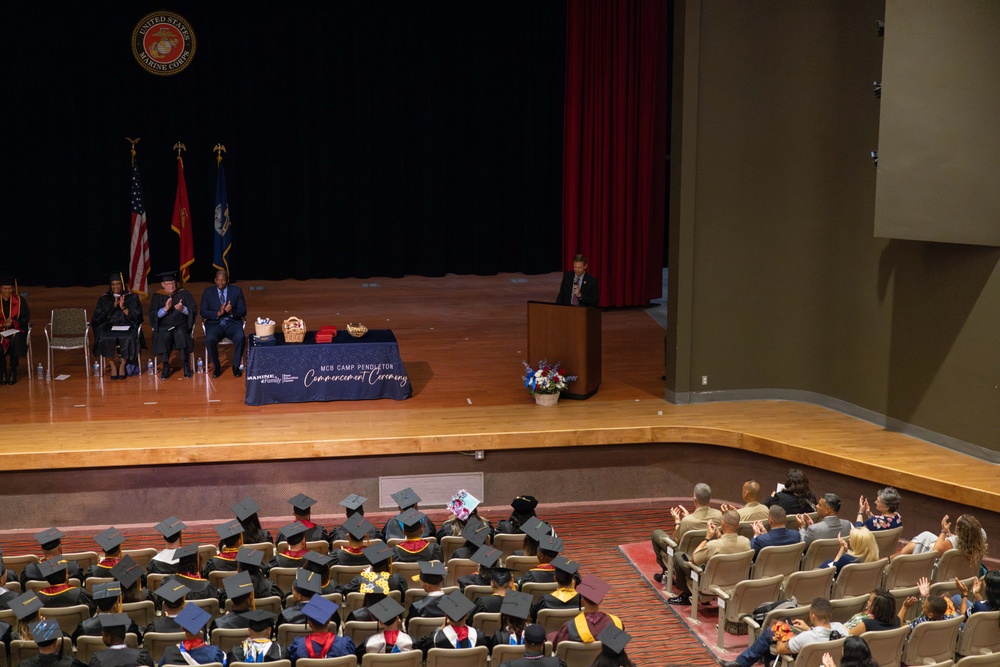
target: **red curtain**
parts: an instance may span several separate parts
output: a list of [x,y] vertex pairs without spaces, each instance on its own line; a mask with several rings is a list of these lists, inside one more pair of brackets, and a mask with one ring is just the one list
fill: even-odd
[[663,0],[574,0],[567,3],[567,27],[563,177],[563,267],[569,269],[574,254],[581,252],[588,257],[590,270],[599,280],[602,306],[637,306],[661,296],[665,193],[666,189],[668,3]]

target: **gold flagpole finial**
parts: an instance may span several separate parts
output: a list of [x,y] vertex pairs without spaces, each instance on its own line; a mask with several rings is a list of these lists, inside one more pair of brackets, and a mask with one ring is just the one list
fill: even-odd
[[131,144],[130,151],[132,165],[134,168],[134,162],[136,154],[135,146],[142,138],[136,138],[134,139],[126,137],[126,140]]
[[213,151],[217,153],[217,162],[221,164],[222,158],[222,153],[226,152],[225,146],[220,143],[218,143],[213,147]]
[[181,142],[178,142],[173,145],[173,149],[177,151],[177,160],[183,163],[181,155],[181,151],[186,151],[186,145]]

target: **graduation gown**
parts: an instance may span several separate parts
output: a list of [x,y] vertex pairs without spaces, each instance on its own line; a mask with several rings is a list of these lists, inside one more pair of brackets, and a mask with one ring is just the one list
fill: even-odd
[[[188,654],[200,664],[204,664],[212,662],[218,662],[226,664],[226,654],[217,646],[206,644],[190,651]],[[181,652],[179,645],[171,645],[166,648],[160,661],[159,665],[176,664],[183,665],[187,664]]]
[[249,620],[243,615],[250,611],[248,608],[247,610],[236,610],[228,612],[212,621],[210,630],[219,628],[224,629],[244,629],[249,628]]
[[[248,638],[241,643],[234,645],[227,655],[228,661],[227,665],[236,662],[270,662],[287,659],[287,651],[276,642],[268,641],[252,640]],[[258,654],[255,661],[248,658],[248,652],[251,648],[253,644]]]
[[421,618],[444,617],[446,614],[441,609],[439,605],[445,596],[442,594],[429,595],[418,599],[412,602],[409,613],[406,618],[407,623],[414,618],[420,617]]
[[470,626],[466,626],[468,629],[468,635],[466,641],[459,643],[453,626],[448,625],[443,628],[437,629],[433,635],[433,647],[450,649],[459,648],[468,648],[487,645],[482,633]]
[[[306,541],[325,541],[330,542],[330,535],[325,527],[307,520],[295,519],[307,527],[306,537]],[[283,541],[287,541],[286,537],[280,530],[275,540],[276,545]]]
[[518,582],[520,587],[527,583],[551,583],[555,581],[555,568],[549,562],[538,566],[527,571]]
[[311,652],[316,658],[337,657],[355,654],[355,646],[351,638],[334,636],[333,640],[325,651],[322,650],[324,641],[332,634],[326,631],[305,636],[297,637],[288,649],[288,657],[294,666],[298,658],[312,658]]
[[481,613],[499,613],[504,600],[504,596],[492,595],[487,596],[478,596],[474,601],[475,607],[469,614],[467,621],[468,625],[472,625],[476,614]]
[[538,612],[542,609],[565,609],[570,608],[579,609],[581,606],[581,600],[579,594],[573,589],[568,589],[560,588],[553,592],[544,594],[539,600],[532,604],[530,612],[532,622],[535,622]]
[[[350,533],[342,526],[337,526],[330,534],[331,543],[337,540],[350,540]],[[366,536],[368,540],[384,540],[384,537],[382,533],[377,527],[373,526],[368,532]]]
[[44,607],[68,607],[82,604],[87,605],[92,615],[95,608],[91,595],[83,588],[64,585],[58,585],[42,589],[37,592],[38,597]]
[[614,625],[620,629],[624,630],[623,622],[617,616],[600,611],[592,613],[582,613],[566,622],[552,637],[553,647],[564,641],[584,642],[586,643],[595,641],[597,636],[610,625]]
[[202,570],[202,576],[207,579],[209,575],[212,571],[218,571],[233,572],[237,571],[238,567],[236,560],[236,556],[238,549],[230,551],[224,550],[217,555],[207,560]]
[[155,664],[152,657],[146,650],[126,647],[109,649],[94,654],[89,662],[90,667],[136,667],[140,665],[144,665],[148,667],[154,667]]
[[[100,296],[95,307],[92,321],[95,337],[92,354],[113,358],[116,346],[120,348],[123,358],[134,359],[137,353],[137,344],[136,329],[142,326],[143,318],[142,306],[137,295],[130,293],[123,294],[127,315],[122,308],[115,307],[113,294],[109,292]],[[116,326],[129,326],[127,331],[115,331],[111,329]]]
[[30,318],[30,312],[27,302],[21,296],[12,294],[10,300],[0,300],[0,318],[3,329],[12,328],[17,329],[18,333],[8,337],[0,337],[0,353],[4,356],[9,354],[19,356],[27,354],[27,331]]
[[57,654],[37,654],[29,659],[21,660],[20,667],[72,667],[73,661],[72,655],[68,654],[61,657]]
[[[101,617],[104,612],[98,612],[96,615],[84,620],[78,627],[72,636],[73,643],[75,644],[79,636],[102,636]],[[130,622],[126,632],[133,633],[141,640],[142,635],[134,622]]]
[[304,566],[303,556],[308,550],[304,549],[302,550],[289,551],[282,553],[276,553],[274,559],[270,562],[270,567],[299,568]]
[[[42,576],[39,568],[39,564],[34,563],[30,563],[25,567],[21,580],[23,584],[29,581],[44,581],[45,577]],[[59,562],[64,562],[67,567],[67,575],[70,579],[75,578],[82,581],[84,577],[77,561],[68,561],[59,556]]]
[[186,600],[196,600],[217,598],[222,606],[227,598],[223,590],[221,591],[205,579],[200,577],[195,577],[189,574],[176,574],[178,580],[191,590],[186,596]]
[[118,562],[120,558],[106,558],[91,567],[85,572],[84,579],[92,577],[107,578],[113,578],[111,570]]
[[465,588],[470,585],[483,586],[491,586],[491,579],[483,576],[478,572],[472,574],[459,577],[457,581],[461,591],[464,592]]
[[[174,349],[181,349],[190,352],[194,349],[193,337],[191,335],[198,309],[191,293],[181,287],[172,296],[172,306],[170,311],[166,312],[163,318],[158,317],[158,311],[165,306],[170,297],[161,291],[155,293],[151,296],[149,312],[149,321],[154,331],[153,338],[153,352],[157,355],[162,355]],[[187,309],[187,315],[173,308],[179,299]]]
[[330,565],[345,565],[352,566],[368,564],[368,559],[364,555],[361,548],[356,553],[349,547],[342,547],[330,554],[333,559]]
[[390,591],[397,590],[404,596],[409,584],[402,576],[397,573],[390,574],[386,573],[362,572],[353,579],[350,583],[345,586],[341,587],[340,591],[346,599],[347,594],[353,592],[375,592],[374,588],[376,579],[383,579],[380,575],[387,574],[386,583]]
[[405,541],[393,547],[393,555],[392,557],[394,562],[407,562],[430,561],[437,560],[443,562],[443,557],[440,545],[423,540],[416,540],[414,541]]
[[165,633],[171,633],[184,632],[184,629],[176,622],[175,617],[166,616],[157,617],[144,629],[143,634],[150,632]]
[[[398,519],[394,517],[389,519],[382,532],[385,536],[385,540],[394,539],[405,539],[406,537],[404,528]],[[423,522],[423,529],[421,537],[425,537],[435,536],[437,531],[434,524],[428,516],[424,515]]]

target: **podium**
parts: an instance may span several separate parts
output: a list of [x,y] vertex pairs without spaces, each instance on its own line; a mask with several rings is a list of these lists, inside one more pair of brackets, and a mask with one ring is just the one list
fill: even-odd
[[602,313],[597,308],[528,301],[528,362],[533,366],[543,359],[553,363],[560,363],[566,372],[577,377],[562,394],[564,398],[581,400],[588,398],[598,391],[602,377]]

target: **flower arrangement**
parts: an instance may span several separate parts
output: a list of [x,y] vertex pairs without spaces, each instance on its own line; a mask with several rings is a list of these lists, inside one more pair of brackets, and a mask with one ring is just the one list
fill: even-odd
[[795,636],[795,632],[787,621],[774,621],[772,625],[773,638],[775,642],[788,642],[791,638]]
[[539,362],[537,370],[532,368],[527,362],[523,362],[525,369],[525,374],[522,379],[526,387],[531,395],[540,394],[557,394],[567,389],[567,381],[577,380],[576,376],[568,376],[558,363],[551,365],[545,360]]

